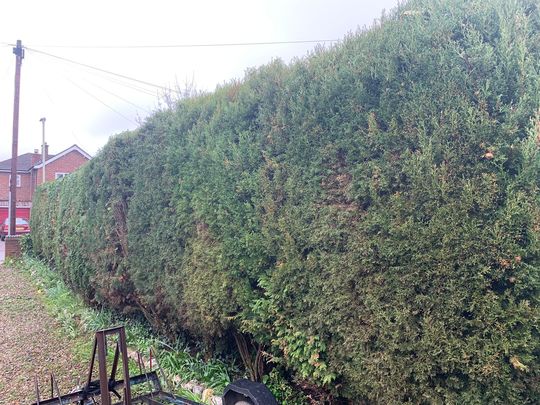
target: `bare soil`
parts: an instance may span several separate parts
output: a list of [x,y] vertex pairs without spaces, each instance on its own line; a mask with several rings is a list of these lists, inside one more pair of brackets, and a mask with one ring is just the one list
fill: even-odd
[[41,294],[22,274],[0,263],[0,404],[30,404],[36,401],[35,376],[38,380],[42,399],[51,398],[50,374],[54,373],[61,395],[68,392],[78,383],[79,377],[83,382],[88,364],[79,364],[75,359],[74,342],[61,336],[58,325],[47,312],[42,301]]

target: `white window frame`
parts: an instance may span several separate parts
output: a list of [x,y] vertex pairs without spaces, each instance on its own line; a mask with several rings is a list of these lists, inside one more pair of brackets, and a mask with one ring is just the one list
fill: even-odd
[[63,178],[69,174],[70,173],[62,172],[55,172],[55,180],[57,180]]
[[[17,174],[16,181],[16,187],[19,188],[21,187],[21,175]],[[11,185],[11,175],[9,175],[9,185]]]

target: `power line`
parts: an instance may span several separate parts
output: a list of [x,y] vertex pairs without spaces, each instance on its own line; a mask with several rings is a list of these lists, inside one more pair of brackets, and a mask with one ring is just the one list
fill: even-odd
[[[91,48],[98,49],[123,49],[178,48],[217,47],[250,46],[291,44],[321,43],[336,42],[340,40],[332,39],[322,39],[320,40],[278,41],[260,42],[224,43],[192,44],[160,45],[104,45],[86,46],[82,45],[78,46],[62,45],[41,45],[40,48],[72,48],[87,49]],[[104,74],[132,82],[131,84],[119,82],[116,78],[117,83],[135,90],[150,94],[147,90],[134,84],[135,83],[172,93],[176,93],[182,95],[181,91],[149,82],[84,63],[53,54],[32,47],[24,46],[28,51],[92,70]],[[137,123],[112,107],[94,95],[71,80],[66,78],[71,84],[125,119],[137,125]],[[118,95],[104,89],[94,83],[94,85],[102,90],[131,104],[137,108],[144,109],[134,104]],[[0,46],[11,46],[11,44],[0,42]],[[108,80],[113,80],[104,76]]]
[[102,79],[114,84],[125,87],[132,90],[142,93],[148,96],[157,97],[157,93],[154,91],[148,89],[148,86],[144,87],[123,79],[98,72],[92,72],[88,72],[90,73],[95,74],[98,79]]
[[59,48],[82,49],[148,49],[171,48],[186,48],[209,47],[224,47],[247,46],[281,45],[296,44],[321,43],[326,43],[339,42],[339,39],[321,39],[317,40],[303,40],[281,41],[253,42],[225,43],[210,43],[188,44],[165,44],[143,45],[33,45],[33,47],[40,48]]
[[[84,88],[73,80],[64,72],[64,74],[61,74],[57,71],[52,72],[57,76],[58,79],[62,79],[68,82],[73,86],[93,99],[103,105],[107,108],[127,121],[135,125],[139,125],[136,121],[127,116],[120,111],[116,109],[88,90]],[[85,81],[88,83],[95,86],[103,91],[120,99],[132,105],[138,109],[141,109],[149,113],[149,111],[116,94],[101,87],[96,84],[89,81]],[[42,90],[48,98],[52,104],[56,104],[49,93],[46,87],[42,85]],[[78,145],[80,141],[76,135],[74,131],[72,131],[72,135]],[[39,80],[40,83],[46,83],[48,80]],[[43,72],[43,69],[40,69],[40,72]]]
[[65,79],[69,81],[69,82],[83,92],[103,105],[133,124],[138,125],[138,123],[133,120],[103,101],[99,98],[82,87],[75,83],[75,82],[68,78]]
[[108,90],[101,86],[93,82],[86,80],[86,82],[92,85],[106,93],[107,93],[131,105],[135,107],[139,110],[142,110],[149,114],[153,113],[149,110],[136,104],[129,100],[109,90]]
[[[134,83],[125,79],[110,75],[99,71],[91,70],[86,70],[88,74],[92,75],[96,78],[101,80],[105,80],[111,83],[116,85],[125,87],[132,90],[142,93],[148,96],[156,97],[157,95],[156,90],[149,90],[149,87]],[[47,58],[47,55],[38,55],[36,56]],[[74,66],[73,69],[80,69],[80,66]],[[50,59],[47,60],[50,61]]]
[[91,72],[96,74],[95,78],[106,80],[111,83],[126,87],[133,90],[140,92],[153,97],[157,96],[156,90],[149,90],[147,86],[145,87],[118,77],[105,75],[98,72]]
[[176,90],[155,84],[117,73],[104,69],[90,65],[78,62],[70,59],[55,55],[42,51],[33,48],[25,47],[29,51],[44,55],[60,60],[91,69],[129,80],[148,86],[157,88],[163,90],[167,92],[172,92],[180,94],[180,92]]
[[[139,85],[125,79],[109,75],[111,74],[106,74],[100,71],[90,70],[87,72],[100,79],[105,80],[117,85],[125,87],[130,89],[144,94],[148,96],[156,97],[157,95],[156,90],[149,90],[148,86]],[[38,54],[37,56],[46,58],[48,56]],[[76,66],[77,69],[81,67]]]
[[[54,70],[54,74],[70,83],[70,84],[123,118],[133,124],[138,125],[138,123],[118,110],[113,107],[88,89],[83,87],[75,81],[70,78],[67,69],[62,76],[58,71]],[[138,86],[134,83],[128,82],[127,80],[105,74],[99,71],[90,71],[89,73],[97,76],[97,78],[105,79],[114,83],[125,86],[134,90],[139,91],[145,94],[155,96],[155,95],[146,90],[141,86]],[[138,110],[142,110],[148,114],[151,114],[151,111],[134,103],[110,90],[104,88],[90,80],[82,79],[82,80],[106,93],[134,106]],[[71,69],[72,68],[66,65],[63,67]],[[43,55],[39,55],[39,57],[47,57]],[[77,69],[79,67],[76,66],[73,68]],[[49,97],[48,92],[44,89]]]
[[[81,45],[77,46],[63,45],[42,45],[38,47],[71,48],[76,48],[83,49],[87,48],[102,49],[132,49],[155,48],[184,48],[207,47],[220,47],[243,46],[273,45],[288,44],[322,43],[340,41],[336,39],[321,39],[319,40],[307,40],[285,41],[252,42],[230,43],[187,44],[165,45],[121,45],[117,46],[113,45],[91,45],[87,46]],[[31,47],[26,46],[25,49],[40,54],[66,62],[114,76],[161,90],[166,92],[170,92],[182,95],[181,92],[172,88],[159,85],[125,75],[117,73],[94,66],[56,55]],[[138,91],[145,91],[141,89]]]

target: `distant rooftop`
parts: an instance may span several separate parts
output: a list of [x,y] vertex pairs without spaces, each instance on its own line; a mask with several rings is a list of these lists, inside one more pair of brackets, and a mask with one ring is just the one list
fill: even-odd
[[[29,171],[36,165],[41,164],[41,154],[39,160],[33,162],[34,153],[26,153],[17,157],[17,172],[25,172]],[[0,162],[0,171],[11,171],[11,158]],[[50,159],[56,155],[49,155],[48,158]]]
[[[35,168],[42,166],[41,153],[25,153],[17,157],[17,172],[28,172]],[[47,165],[58,158],[75,150],[88,159],[91,159],[91,156],[86,152],[76,145],[72,145],[72,146],[57,154],[48,154],[45,165]],[[11,158],[0,162],[0,172],[5,172],[11,170]]]

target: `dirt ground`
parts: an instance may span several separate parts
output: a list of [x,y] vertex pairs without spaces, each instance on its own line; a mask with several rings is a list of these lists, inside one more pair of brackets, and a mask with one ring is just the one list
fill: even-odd
[[46,311],[40,298],[40,294],[25,277],[14,270],[0,263],[0,404],[30,404],[36,401],[36,394],[34,377],[38,378],[42,400],[50,397],[50,372],[55,374],[61,394],[65,394],[77,384],[79,376],[83,382],[88,364],[77,364],[74,360],[74,349],[73,342],[62,337],[58,331],[58,326]]

